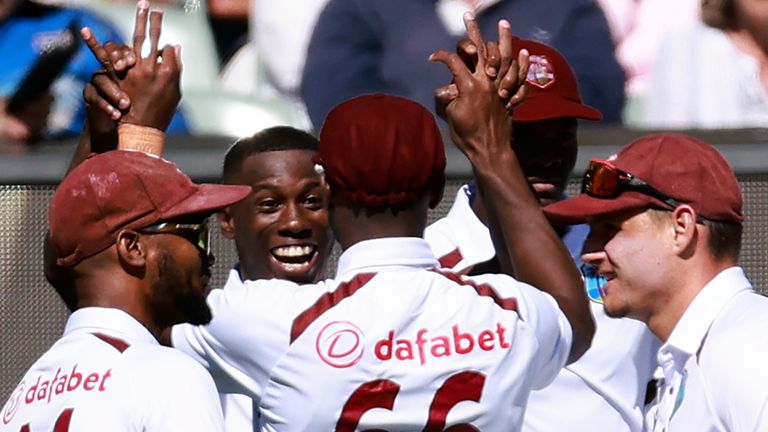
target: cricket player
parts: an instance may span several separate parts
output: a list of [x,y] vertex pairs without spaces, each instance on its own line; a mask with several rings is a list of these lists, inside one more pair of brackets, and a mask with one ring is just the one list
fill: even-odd
[[[526,411],[523,432],[567,431],[574,432],[610,431],[615,432],[641,432],[643,425],[643,412],[646,391],[656,365],[655,354],[660,344],[644,324],[636,320],[611,318],[605,314],[599,293],[589,291],[590,306],[597,327],[591,348],[577,361],[563,368],[556,379],[546,388],[532,392]],[[564,199],[566,186],[577,157],[577,120],[599,121],[603,116],[594,108],[582,103],[576,79],[565,58],[551,46],[528,40],[514,39],[515,50],[525,49],[529,52],[531,65],[527,76],[528,96],[513,112],[514,124],[511,143],[530,186],[542,206]],[[443,266],[464,274],[473,274],[498,271],[496,253],[488,226],[484,200],[473,182],[460,188],[448,214],[425,229],[425,238]],[[581,265],[581,250],[590,228],[586,224],[556,227],[557,232],[577,264]],[[459,49],[466,49],[465,39]],[[559,409],[568,404],[569,410]]]
[[[222,179],[225,184],[242,184],[252,186],[252,193],[243,200],[226,208],[218,214],[220,228],[225,237],[235,240],[239,261],[231,270],[224,289],[233,289],[247,280],[279,278],[299,283],[315,283],[321,276],[331,249],[333,239],[328,222],[327,200],[321,179],[312,160],[318,149],[318,139],[308,133],[288,126],[276,126],[239,140],[229,149],[225,158]],[[221,399],[226,431],[255,431],[254,414],[253,401],[243,394],[225,394]]]
[[657,391],[645,415],[645,430],[655,432],[672,431],[768,431],[768,370],[764,367],[768,353],[768,299],[755,292],[743,269],[737,265],[744,220],[742,195],[736,176],[722,155],[707,143],[683,134],[652,134],[637,139],[606,159],[592,159],[585,174],[581,195],[545,207],[546,216],[559,223],[587,222],[591,227],[581,259],[593,268],[586,280],[603,294],[605,313],[613,317],[628,317],[643,321],[663,343],[657,355],[660,372]]
[[158,431],[179,430],[204,432],[222,430],[222,419],[214,384],[205,370],[187,357],[160,345],[157,339],[164,328],[182,322],[203,324],[211,320],[211,312],[205,301],[210,264],[207,215],[244,198],[251,189],[244,186],[197,185],[168,161],[138,152],[116,150],[88,158],[64,178],[52,199],[49,216],[49,248],[57,267],[56,277],[49,273],[49,280],[72,312],[62,336],[24,375],[2,410],[1,431]]
[[[223,183],[252,186],[252,191],[245,199],[223,209],[218,215],[221,230],[225,237],[235,240],[239,261],[232,270],[224,289],[248,279],[279,278],[306,283],[316,281],[321,275],[332,245],[332,237],[328,223],[325,191],[312,159],[318,148],[318,139],[307,133],[287,126],[277,126],[239,140],[229,150],[224,161]],[[162,152],[162,143],[152,139],[162,137],[161,119],[169,118],[177,101],[178,73],[145,70],[156,65],[146,65],[134,49],[109,42],[103,46],[92,37],[85,37],[89,47],[102,64],[126,74],[126,78],[121,80],[103,74],[95,76],[84,93],[89,104],[89,119],[110,116],[100,122],[108,125],[121,118],[121,129],[128,120],[132,126],[142,126],[141,141],[135,149],[157,153]],[[221,398],[226,430],[253,430],[252,400],[244,395],[226,394]],[[136,73],[146,81],[147,76],[161,77],[168,84],[147,88],[138,87]],[[141,33],[143,6],[139,2],[136,34]],[[155,31],[153,37],[159,35],[160,22],[153,11]],[[80,153],[87,152],[88,140],[82,140]],[[133,107],[127,116],[121,111],[121,105]],[[104,137],[98,137],[100,147],[105,147]],[[120,146],[126,146],[121,137]]]

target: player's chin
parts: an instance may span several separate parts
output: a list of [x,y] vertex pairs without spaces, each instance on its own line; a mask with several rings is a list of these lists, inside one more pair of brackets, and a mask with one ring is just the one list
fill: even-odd
[[612,289],[616,289],[610,281],[602,287],[603,306],[606,315],[612,318],[623,318],[629,315],[630,311],[621,300],[619,295],[615,292],[611,293]]

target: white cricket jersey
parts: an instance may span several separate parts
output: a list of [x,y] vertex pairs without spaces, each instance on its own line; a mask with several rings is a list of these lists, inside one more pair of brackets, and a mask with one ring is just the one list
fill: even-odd
[[336,278],[312,285],[300,285],[280,280],[247,281],[238,289],[214,290],[208,297],[215,318],[206,326],[177,325],[173,330],[173,345],[188,353],[209,368],[222,391],[240,391],[253,397],[259,408],[262,431],[346,431],[374,429],[393,431],[438,430],[453,426],[470,425],[480,431],[511,431],[519,429],[530,389],[547,386],[564,364],[571,347],[571,327],[551,296],[502,274],[466,278],[436,269],[438,263],[425,240],[417,238],[386,238],[360,242],[347,249],[340,258]]
[[715,432],[753,432],[768,431],[768,335],[768,298],[754,292],[742,269],[738,267],[732,267],[721,272],[698,293],[675,326],[668,340],[660,349],[658,359],[663,373],[656,399],[652,402],[646,415],[646,430],[654,432]]
[[214,383],[204,369],[184,355],[170,348],[160,346],[150,332],[132,317],[121,310],[95,307],[76,310],[68,319],[64,334],[28,371],[11,395],[1,412],[0,431],[7,432],[143,432],[192,431],[206,432],[223,430],[221,413]]
[[[607,316],[601,304],[589,302],[596,326],[596,331],[590,349],[577,361],[565,367],[548,387],[531,393],[522,430],[528,432],[549,432],[553,431],[586,432],[602,431],[619,432],[634,432],[642,430],[644,397],[656,364],[655,355],[660,343],[642,322],[630,319],[614,319]],[[443,266],[458,272],[495,257],[495,252],[489,230],[477,217],[470,206],[465,185],[459,191],[452,207],[446,216],[428,227],[425,232],[425,237]],[[563,239],[575,261],[579,264],[581,249],[589,227],[580,225],[569,228]]]

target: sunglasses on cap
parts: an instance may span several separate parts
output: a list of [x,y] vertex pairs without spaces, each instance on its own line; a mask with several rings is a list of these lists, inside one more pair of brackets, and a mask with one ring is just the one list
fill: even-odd
[[[632,174],[617,168],[609,162],[601,159],[592,159],[589,164],[583,178],[581,192],[593,197],[600,198],[615,198],[625,191],[636,191],[655,198],[668,205],[673,209],[679,206],[681,202],[670,197]],[[697,214],[696,219],[697,223],[705,223],[705,219]]]
[[598,159],[591,160],[583,178],[581,191],[593,197],[602,198],[614,198],[626,191],[636,191],[658,199],[673,208],[675,208],[682,203],[665,194],[654,188],[644,181],[625,171],[620,170],[607,161]]
[[207,219],[202,222],[194,224],[190,223],[173,223],[165,222],[152,225],[143,228],[137,231],[147,234],[152,234],[165,233],[178,235],[188,240],[200,250],[212,264],[214,258],[210,249],[210,233]]
[[583,276],[586,293],[589,299],[594,302],[601,304],[603,303],[603,287],[608,282],[606,278],[598,274],[597,269],[594,265],[588,264],[583,264],[580,269]]

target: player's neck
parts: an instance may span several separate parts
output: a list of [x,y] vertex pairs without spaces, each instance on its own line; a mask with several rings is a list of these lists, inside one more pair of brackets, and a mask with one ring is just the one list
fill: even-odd
[[77,300],[76,310],[88,307],[96,307],[118,309],[130,315],[150,331],[157,339],[162,329],[153,318],[147,303],[146,296],[148,289],[141,280],[118,271],[110,271],[107,267],[100,272],[80,274],[75,281]]
[[397,210],[386,209],[375,211],[368,211],[344,205],[335,205],[331,219],[333,230],[340,245],[344,251],[353,245],[362,241],[380,238],[403,237],[418,237],[422,239],[427,220],[427,211],[428,207],[426,203],[421,203]]

